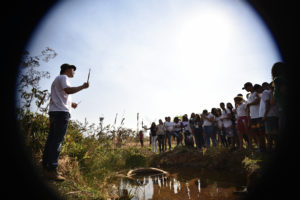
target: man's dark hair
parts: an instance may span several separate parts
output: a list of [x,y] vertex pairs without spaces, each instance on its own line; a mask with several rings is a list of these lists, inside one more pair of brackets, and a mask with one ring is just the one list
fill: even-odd
[[74,70],[75,71],[76,71],[76,67],[73,65],[71,65],[66,63],[61,65],[60,75],[61,75],[68,69],[73,68]]

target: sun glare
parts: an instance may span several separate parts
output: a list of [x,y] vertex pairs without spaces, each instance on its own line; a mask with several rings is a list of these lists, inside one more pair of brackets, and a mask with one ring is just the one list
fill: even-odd
[[192,15],[185,19],[183,23],[180,31],[177,38],[179,53],[178,57],[181,63],[192,65],[197,65],[201,62],[202,64],[208,62],[211,64],[216,61],[217,57],[220,62],[220,57],[224,57],[229,48],[232,32],[232,27],[228,18],[223,14],[217,11],[213,12],[203,12]]

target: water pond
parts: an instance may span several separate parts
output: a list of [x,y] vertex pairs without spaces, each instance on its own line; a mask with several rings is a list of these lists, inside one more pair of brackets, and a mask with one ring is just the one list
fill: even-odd
[[245,184],[245,180],[242,176],[238,176],[231,173],[216,171],[201,170],[185,168],[183,169],[177,168],[175,169],[168,169],[169,174],[158,174],[156,173],[152,175],[148,173],[144,175],[139,174],[130,178],[120,178],[118,185],[118,191],[120,196],[128,196],[134,200],[163,199],[229,199],[241,199],[244,193],[240,193],[240,192]]

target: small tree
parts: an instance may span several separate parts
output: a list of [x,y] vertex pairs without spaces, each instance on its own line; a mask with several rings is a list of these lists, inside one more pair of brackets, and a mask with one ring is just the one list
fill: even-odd
[[[37,69],[41,64],[42,61],[47,62],[51,59],[55,58],[57,54],[53,49],[46,47],[41,53],[40,55],[34,56],[30,56],[29,51],[24,51],[22,60],[20,64],[21,72],[18,76],[17,89],[20,104],[18,108],[18,117],[20,121],[20,130],[23,130],[24,134],[28,136],[33,142],[37,135],[45,130],[41,131],[36,124],[39,120],[40,116],[37,111],[42,112],[42,115],[47,112],[48,108],[45,104],[50,98],[50,94],[48,90],[41,89],[40,84],[40,80],[44,78],[50,79],[50,73],[46,71],[40,71]],[[32,112],[32,102],[34,102],[37,107],[36,112]]]
[[30,110],[33,101],[38,108],[37,109],[43,113],[47,112],[48,106],[42,106],[50,99],[50,94],[48,90],[42,90],[40,87],[40,80],[44,78],[50,79],[50,73],[47,71],[40,71],[36,69],[41,65],[41,61],[47,62],[51,59],[56,58],[57,54],[52,48],[46,47],[41,53],[40,55],[35,56],[31,56],[28,51],[24,50],[23,57],[20,64],[21,71],[18,78],[18,87],[17,91],[20,96],[20,109]]

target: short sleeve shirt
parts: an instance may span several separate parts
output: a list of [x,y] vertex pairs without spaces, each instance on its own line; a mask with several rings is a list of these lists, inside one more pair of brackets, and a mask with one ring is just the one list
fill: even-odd
[[261,97],[259,111],[259,117],[263,117],[266,109],[266,101],[270,99],[267,90],[264,90]]
[[179,123],[174,122],[173,124],[174,126],[174,131],[178,131],[177,132],[181,130],[181,122],[177,122]]
[[189,131],[191,133],[192,132],[190,127],[190,123],[187,121],[183,121],[182,124],[184,128],[184,131]]
[[[203,127],[206,126],[212,126],[213,124],[214,123],[206,119],[204,119],[203,126]],[[215,119],[215,118],[213,114],[209,113],[207,116],[208,119],[209,117],[209,119],[213,117],[214,121]]]
[[[250,115],[251,119],[259,118],[259,104],[255,104],[257,105],[251,105],[250,108]],[[251,93],[247,101],[249,102],[247,103],[251,103],[255,101],[258,97],[257,92],[252,92],[254,93]]]
[[[266,108],[266,101],[270,100],[271,95],[271,91],[269,90],[264,90],[262,94],[261,100],[260,103],[259,115],[260,117],[264,117],[264,115]],[[270,107],[268,112],[266,116],[269,117],[275,116],[279,115],[276,113],[278,112],[277,107],[278,106],[274,105]]]
[[232,113],[230,111],[227,107],[225,110],[222,110],[222,114],[221,117],[223,120],[223,124],[225,128],[227,128],[231,126],[232,124],[232,122],[230,118],[228,119],[224,119],[227,118],[228,115]]
[[71,95],[67,94],[64,90],[66,88],[71,87],[71,85],[67,76],[68,75],[60,75],[56,77],[51,86],[51,98],[49,108],[49,112],[54,111],[60,111],[69,112],[71,107],[72,102]]
[[245,102],[241,104],[236,108],[237,116],[238,117],[248,116],[247,110],[247,106],[246,102]]
[[168,131],[171,132],[173,131],[174,123],[172,122],[165,122],[165,126]]
[[216,117],[217,125],[218,123],[218,128],[220,128],[220,130],[223,126],[223,120],[222,122],[221,117]]

